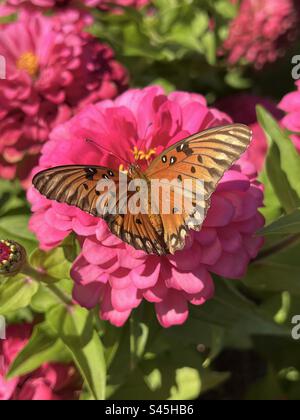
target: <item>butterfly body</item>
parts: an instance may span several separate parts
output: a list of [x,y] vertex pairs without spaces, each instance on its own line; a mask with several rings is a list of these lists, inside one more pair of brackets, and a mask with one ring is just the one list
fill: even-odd
[[[138,202],[148,207],[147,212],[133,212],[127,204],[124,212],[99,214],[97,204],[103,193],[98,190],[99,184],[103,179],[113,181],[116,186],[117,205],[125,193],[121,191],[120,173],[105,167],[76,165],[57,167],[40,172],[33,178],[33,183],[40,193],[49,199],[75,206],[96,217],[101,217],[106,221],[111,232],[135,248],[154,255],[163,255],[172,254],[183,249],[190,230],[200,231],[210,206],[211,196],[225,173],[232,165],[245,151],[249,145],[252,137],[251,130],[246,126],[238,124],[215,128],[194,135],[173,145],[153,160],[144,172],[136,162],[128,167],[128,186],[131,181],[140,180],[144,182],[148,188],[149,194],[140,193]],[[153,183],[156,179],[163,183],[175,181],[175,189],[166,197],[158,197],[157,204],[153,203]],[[191,187],[184,193],[186,200],[183,208],[178,209],[176,198],[182,185],[188,182],[193,185],[200,180],[203,186],[203,193],[200,199]],[[165,213],[162,208],[165,203],[169,205],[170,211]],[[127,195],[132,198],[133,191]]]

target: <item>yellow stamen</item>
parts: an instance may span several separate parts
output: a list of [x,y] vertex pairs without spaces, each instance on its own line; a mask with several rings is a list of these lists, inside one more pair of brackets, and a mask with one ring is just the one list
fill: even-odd
[[129,171],[125,170],[125,168],[123,164],[120,164],[119,168],[119,172],[121,172],[127,174],[128,172]]
[[34,54],[31,52],[26,52],[21,55],[17,62],[17,67],[19,70],[23,70],[25,71],[32,77],[36,76],[38,72],[39,66],[38,57]]
[[143,160],[149,161],[150,160],[152,156],[156,155],[156,149],[151,149],[148,151],[137,150],[139,149],[135,146],[132,152],[136,161]]

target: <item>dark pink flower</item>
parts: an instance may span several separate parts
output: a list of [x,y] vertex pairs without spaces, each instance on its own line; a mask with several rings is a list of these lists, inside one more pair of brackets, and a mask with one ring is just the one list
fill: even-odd
[[268,150],[267,140],[262,128],[260,126],[257,121],[256,107],[260,105],[266,108],[278,120],[282,119],[283,114],[271,100],[254,95],[245,93],[242,93],[229,96],[217,101],[216,105],[219,109],[228,114],[236,122],[245,124],[251,127],[253,132],[253,140],[247,151],[242,158],[251,162],[255,166],[257,171],[259,172],[263,170]]
[[282,125],[289,130],[294,133],[291,137],[297,149],[300,153],[300,81],[296,82],[297,90],[286,95],[279,104],[279,108],[286,112],[287,115],[282,119]]
[[42,8],[47,9],[56,7],[60,8],[63,6],[69,6],[81,8],[86,7],[97,7],[104,10],[121,10],[115,7],[122,6],[138,8],[142,7],[148,4],[151,0],[7,0],[7,3],[12,6],[30,6],[36,8]]
[[238,15],[232,22],[230,26],[229,35],[223,46],[224,51],[228,54],[228,60],[230,64],[237,64],[242,58],[253,64],[257,69],[261,69],[266,63],[272,63],[285,54],[286,50],[299,34],[300,13],[299,2],[292,0],[242,0]]
[[[213,296],[214,286],[210,272],[232,278],[241,278],[245,273],[250,259],[255,257],[262,243],[261,239],[254,237],[255,231],[264,225],[263,219],[258,212],[258,207],[262,206],[263,196],[261,188],[255,179],[256,175],[254,167],[248,162],[241,162],[228,171],[213,197],[211,208],[201,233],[192,233],[185,250],[168,257],[149,256],[128,246],[111,234],[103,221],[86,214],[75,208],[46,200],[34,189],[29,190],[28,198],[32,205],[33,215],[29,225],[36,234],[43,249],[49,249],[57,245],[71,232],[76,232],[82,244],[82,251],[73,266],[72,276],[75,281],[74,297],[83,307],[92,308],[100,302],[101,318],[119,326],[124,324],[132,311],[144,299],[154,304],[159,322],[165,327],[183,323],[188,318],[188,304],[201,305]],[[104,165],[117,170],[120,163],[109,155],[104,155],[94,146],[86,142],[88,138],[123,158],[133,162],[134,148],[158,154],[170,145],[189,135],[207,128],[231,123],[230,117],[216,110],[208,108],[204,97],[188,93],[176,92],[167,96],[160,87],[151,87],[143,90],[130,90],[113,101],[106,101],[88,107],[71,120],[55,129],[51,135],[50,141],[45,145],[37,172],[45,168],[67,164]]]
[[18,354],[26,346],[31,334],[32,326],[27,324],[9,326],[7,330],[7,336],[6,340],[0,341],[0,400],[73,400],[78,398],[78,394],[80,383],[77,373],[74,367],[55,363],[46,364],[34,372],[22,377],[18,377],[8,381],[5,377],[12,363]]
[[37,157],[43,144],[47,139],[51,129],[70,118],[76,111],[85,105],[103,99],[115,97],[125,87],[127,80],[125,69],[115,59],[111,49],[83,31],[85,21],[76,10],[59,14],[54,17],[45,17],[38,13],[23,12],[19,21],[1,27],[0,38],[0,53],[6,60],[7,80],[0,80],[0,177],[11,179],[16,176],[26,180],[33,165],[37,164]]

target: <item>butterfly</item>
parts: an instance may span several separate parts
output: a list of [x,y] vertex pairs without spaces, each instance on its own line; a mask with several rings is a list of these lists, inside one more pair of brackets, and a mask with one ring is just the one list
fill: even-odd
[[[142,250],[149,254],[158,255],[168,255],[184,249],[190,230],[200,231],[211,204],[211,198],[224,174],[240,157],[247,149],[252,139],[252,132],[249,127],[241,124],[235,124],[210,129],[191,136],[175,144],[164,151],[150,163],[149,167],[144,171],[136,164],[131,165],[128,171],[128,182],[133,179],[140,178],[150,181],[155,178],[169,180],[176,179],[180,184],[186,180],[203,180],[203,199],[198,201],[194,193],[190,194],[190,206],[184,208],[181,213],[177,213],[174,208],[170,214],[154,213],[150,207],[148,214],[133,214],[129,211],[125,214],[107,214],[100,216],[106,221],[111,232],[123,241],[138,250]],[[51,168],[38,173],[33,180],[34,187],[48,199],[74,206],[94,216],[100,217],[97,208],[97,203],[101,194],[97,188],[97,184],[104,179],[113,181],[118,188],[120,180],[119,172],[105,167],[95,166],[72,165]],[[171,206],[175,204],[175,194],[170,196]]]

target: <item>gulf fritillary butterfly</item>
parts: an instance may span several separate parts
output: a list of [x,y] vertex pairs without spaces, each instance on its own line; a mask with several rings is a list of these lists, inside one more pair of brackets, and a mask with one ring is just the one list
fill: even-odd
[[[201,179],[204,184],[204,199],[200,202],[192,202],[194,197],[190,197],[193,214],[184,210],[181,214],[152,214],[151,209],[148,214],[142,214],[134,215],[129,212],[125,214],[106,214],[103,218],[107,223],[111,232],[136,249],[144,251],[149,254],[162,255],[173,254],[185,247],[186,238],[190,229],[200,231],[210,206],[211,197],[223,175],[231,166],[246,150],[252,140],[252,132],[246,125],[235,124],[203,131],[177,143],[166,150],[152,162],[148,168],[143,172],[137,164],[131,165],[129,169],[129,181],[137,178],[150,180],[154,178],[172,180]],[[74,206],[88,213],[99,217],[96,206],[100,194],[97,190],[97,185],[103,178],[113,180],[118,187],[119,181],[119,174],[115,171],[104,167],[72,165],[52,168],[38,173],[33,180],[34,187],[48,199]],[[200,209],[205,217],[198,217]],[[192,215],[194,222],[190,222]]]

